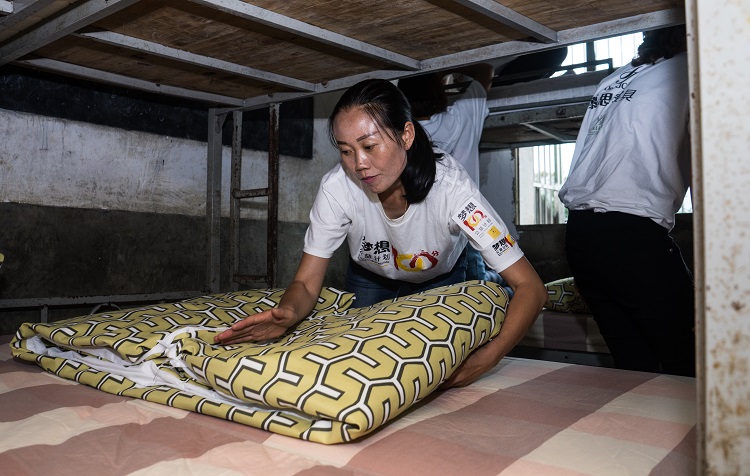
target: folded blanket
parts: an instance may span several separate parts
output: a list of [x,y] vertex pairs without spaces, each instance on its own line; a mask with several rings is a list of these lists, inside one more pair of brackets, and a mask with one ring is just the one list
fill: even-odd
[[214,335],[246,316],[276,306],[284,290],[278,289],[251,290],[206,296],[179,302],[85,316],[52,323],[23,323],[11,343],[14,356],[34,362],[53,374],[114,394],[130,396],[230,420],[285,435],[328,444],[350,441],[373,431],[434,391],[471,352],[498,334],[503,322],[508,300],[503,288],[493,283],[474,281],[440,288],[363,308],[352,308],[353,295],[331,288],[323,288],[314,312],[286,334],[273,342],[219,345],[213,343]]

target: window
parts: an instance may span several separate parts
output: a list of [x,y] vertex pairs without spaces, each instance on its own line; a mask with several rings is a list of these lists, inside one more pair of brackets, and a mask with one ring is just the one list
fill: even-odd
[[567,219],[567,210],[560,201],[557,195],[566,178],[570,166],[574,148],[574,144],[565,144],[539,146],[520,148],[516,150],[517,163],[519,164],[518,176],[519,182],[519,208],[518,212],[519,224],[548,224],[565,223]]
[[[536,224],[550,224],[565,223],[567,219],[567,212],[557,195],[567,177],[574,149],[574,143],[558,144],[520,148],[515,150],[518,167],[517,175],[518,181],[518,225]],[[643,37],[642,33],[628,35],[596,41],[591,43],[573,45],[568,48],[568,55],[562,66],[585,63],[598,59],[611,58],[613,69],[624,65],[636,55],[638,46],[642,43]],[[689,189],[679,213],[688,213],[693,212]],[[601,63],[594,66],[596,70],[606,69],[609,65]],[[587,72],[585,67],[573,69],[578,75]],[[556,76],[566,73],[562,71],[552,76]]]

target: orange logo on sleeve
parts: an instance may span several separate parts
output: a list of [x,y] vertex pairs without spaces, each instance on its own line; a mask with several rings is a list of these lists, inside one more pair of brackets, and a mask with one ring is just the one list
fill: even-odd
[[486,215],[480,210],[476,210],[464,220],[464,224],[471,230],[474,231],[479,224]]

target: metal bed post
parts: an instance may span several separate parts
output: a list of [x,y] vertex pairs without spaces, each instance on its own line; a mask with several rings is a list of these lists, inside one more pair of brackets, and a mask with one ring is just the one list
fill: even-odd
[[267,240],[267,276],[266,280],[269,287],[276,287],[276,267],[278,242],[278,194],[279,164],[280,160],[279,153],[279,115],[280,103],[274,103],[269,106],[269,153],[268,176],[268,217]]
[[[233,111],[233,128],[230,205],[230,284],[233,290],[237,290],[239,284],[251,284],[263,280],[267,286],[272,287],[276,286],[276,263],[278,231],[278,188],[279,166],[279,126],[278,119],[279,103],[269,104],[269,127],[268,182],[266,188],[242,189],[241,185],[242,169],[242,111]],[[268,200],[267,207],[267,258],[266,273],[259,275],[248,275],[240,273],[240,225],[241,221],[240,200],[265,196]]]
[[223,125],[227,117],[225,113],[220,113],[214,108],[209,108],[208,117],[207,188],[206,213],[207,227],[207,276],[206,287],[209,293],[218,293],[220,289],[220,274],[221,266],[220,262],[221,198],[222,154],[222,133]]
[[242,111],[233,111],[233,129],[231,158],[230,213],[229,244],[230,242],[230,264],[229,275],[230,287],[232,291],[238,290],[238,282],[235,277],[239,275],[240,253],[239,247],[240,241],[240,199],[236,198],[236,194],[241,188],[242,152]]

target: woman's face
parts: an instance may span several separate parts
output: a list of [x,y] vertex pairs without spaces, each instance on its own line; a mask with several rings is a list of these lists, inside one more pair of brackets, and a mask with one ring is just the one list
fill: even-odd
[[354,108],[340,112],[334,120],[333,131],[342,161],[342,166],[365,184],[373,193],[380,194],[400,185],[400,176],[406,165],[407,157],[406,152],[411,145],[414,138],[414,131],[412,122],[407,122],[401,137],[403,146],[379,129],[377,123],[361,108]]

